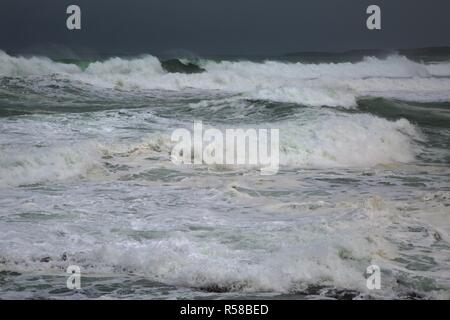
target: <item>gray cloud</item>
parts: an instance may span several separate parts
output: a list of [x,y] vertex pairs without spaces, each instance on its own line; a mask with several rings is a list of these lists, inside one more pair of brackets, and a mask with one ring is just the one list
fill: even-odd
[[[0,49],[16,52],[30,52],[60,48],[79,51],[116,54],[125,53],[159,53],[175,50],[186,50],[202,54],[275,54],[296,51],[338,51],[357,48],[400,48],[450,45],[450,0],[307,0],[135,0],[41,0],[37,1],[23,0],[2,0],[0,6]],[[382,31],[368,31],[365,27],[365,10],[370,3],[382,6]],[[66,29],[66,7],[70,4],[78,4],[82,10],[82,31],[70,31]]]

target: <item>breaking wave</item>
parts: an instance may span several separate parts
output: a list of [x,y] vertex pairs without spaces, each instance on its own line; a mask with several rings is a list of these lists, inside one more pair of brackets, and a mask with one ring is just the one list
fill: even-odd
[[79,144],[77,145],[38,149],[31,152],[28,150],[3,151],[0,155],[0,186],[10,185],[14,186],[21,185],[27,185],[52,181],[60,181],[77,177],[85,177],[89,171],[94,169],[99,163],[101,154],[97,150],[93,144]]
[[429,101],[450,101],[450,63],[429,64],[414,62],[402,56],[395,55],[382,59],[369,56],[358,62],[308,64],[302,63],[290,63],[278,61],[253,62],[247,61],[222,61],[200,60],[197,65],[189,64],[193,68],[205,71],[191,74],[176,72],[169,73],[157,58],[149,55],[133,59],[113,58],[103,61],[92,62],[85,69],[73,64],[58,63],[46,58],[35,57],[29,58],[13,57],[0,51],[0,76],[19,77],[27,77],[51,75],[57,75],[62,78],[89,84],[95,87],[108,88],[119,88],[123,90],[182,90],[186,89],[215,90],[240,94],[245,98],[259,99],[280,102],[289,102],[309,106],[326,106],[355,107],[357,99],[365,96],[388,97],[408,100]]
[[[281,129],[280,142],[280,163],[283,167],[318,168],[369,167],[381,164],[406,163],[413,162],[421,149],[418,143],[424,139],[420,131],[405,119],[390,121],[366,114],[354,115],[336,115],[325,113],[315,119],[299,119],[295,121],[275,122],[269,126]],[[108,173],[108,166],[127,166],[127,174],[133,172],[132,168],[145,169],[148,165],[146,158],[157,155],[169,161],[171,150],[174,144],[170,139],[170,134],[157,134],[143,138],[141,142],[130,144],[104,144],[100,141],[93,140],[87,143],[41,148],[32,153],[27,150],[3,151],[0,157],[0,186],[9,185],[24,185],[69,179],[102,176]],[[225,148],[224,152],[235,152]]]

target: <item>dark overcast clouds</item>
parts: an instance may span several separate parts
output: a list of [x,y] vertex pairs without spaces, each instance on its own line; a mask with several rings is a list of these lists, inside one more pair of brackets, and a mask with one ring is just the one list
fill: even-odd
[[[15,52],[33,52],[56,46],[100,53],[160,53],[172,50],[186,50],[201,54],[273,54],[297,51],[337,51],[360,48],[403,48],[450,45],[450,0],[253,0],[41,0],[0,0],[0,49]],[[382,9],[382,31],[368,31],[365,27],[366,9],[369,4],[379,4]],[[70,4],[78,4],[82,10],[82,31],[70,31],[66,29],[66,7]]]

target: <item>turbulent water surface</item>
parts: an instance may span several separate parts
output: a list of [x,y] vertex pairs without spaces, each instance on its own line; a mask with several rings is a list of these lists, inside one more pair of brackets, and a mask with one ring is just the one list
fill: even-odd
[[[262,61],[238,60],[199,60],[194,64],[171,62],[170,73],[156,57],[112,58],[96,61],[54,61],[41,57],[14,57],[0,51],[0,298],[325,298],[450,298],[450,59],[413,61],[397,53],[383,58],[369,57],[349,62],[297,62],[294,58]],[[256,168],[217,166],[177,166],[170,161],[171,133],[175,128],[191,128],[194,119],[217,128],[280,128],[280,171],[274,176],[262,176]],[[74,291],[66,289],[66,269],[70,265],[81,266],[83,289]],[[370,291],[366,285],[366,268],[373,263],[381,268],[381,289]]]

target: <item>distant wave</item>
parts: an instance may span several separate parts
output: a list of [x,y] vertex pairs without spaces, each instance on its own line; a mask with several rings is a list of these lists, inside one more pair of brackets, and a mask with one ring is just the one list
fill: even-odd
[[314,64],[273,61],[258,62],[244,61],[221,61],[201,60],[198,64],[186,64],[185,68],[206,71],[198,73],[190,73],[183,70],[168,72],[159,59],[149,55],[132,59],[113,58],[103,61],[89,63],[85,68],[75,64],[59,63],[43,57],[26,58],[10,56],[0,51],[0,76],[28,78],[55,75],[69,81],[79,82],[102,88],[119,88],[123,90],[181,90],[188,89],[215,90],[240,94],[245,99],[258,99],[281,102],[290,102],[308,106],[355,107],[357,99],[364,96],[385,97],[417,101],[450,101],[450,62],[430,63],[419,63],[398,55],[393,55],[383,59],[368,56],[359,62],[327,63]]

